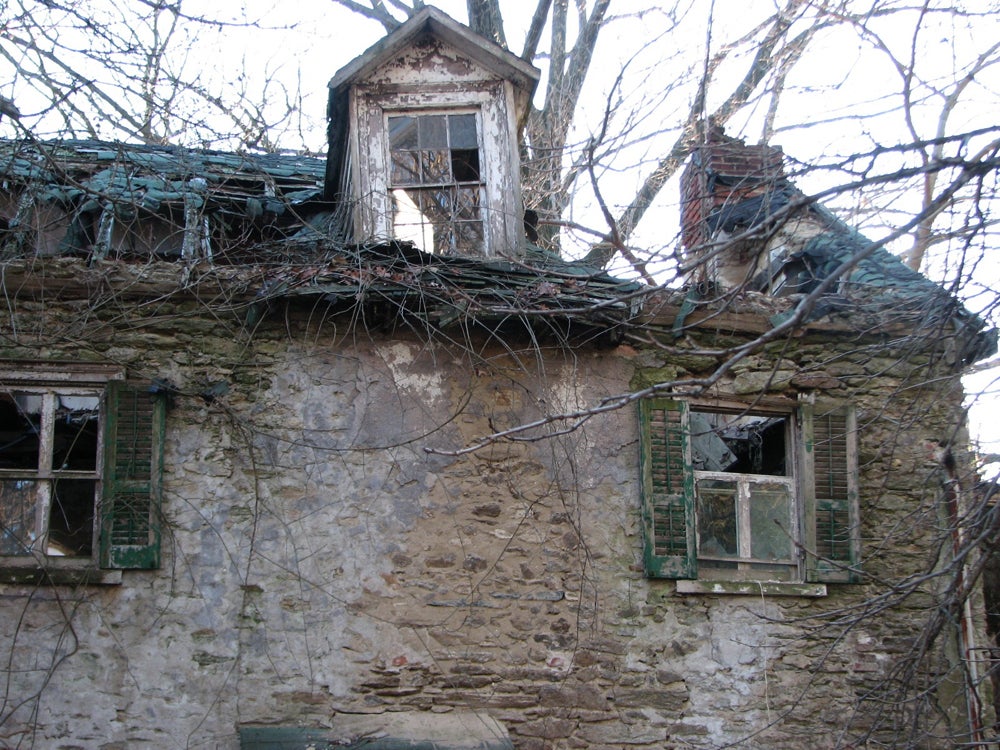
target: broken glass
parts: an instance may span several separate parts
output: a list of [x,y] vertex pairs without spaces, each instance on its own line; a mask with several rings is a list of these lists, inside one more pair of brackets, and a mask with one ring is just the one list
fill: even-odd
[[98,422],[99,398],[95,396],[73,396],[59,395],[57,399],[53,422],[54,426],[52,470],[57,471],[81,471],[94,472],[97,468]]
[[89,555],[94,551],[95,503],[99,468],[99,432],[100,395],[70,388],[65,393],[26,390],[0,392],[0,471],[5,476],[0,482],[0,555],[28,555],[44,546],[45,554],[62,556]]
[[701,479],[698,484],[697,511],[698,515],[699,549],[700,554],[709,557],[738,557],[737,485],[733,481],[717,479]]
[[95,480],[83,479],[59,479],[53,483],[54,489],[49,516],[48,535],[46,554],[66,556],[91,555],[93,548],[94,526]]
[[36,522],[36,511],[40,495],[40,482],[22,479],[0,480],[0,555],[29,555],[37,537]]
[[37,471],[39,467],[41,420],[43,397],[38,394],[11,392],[2,392],[0,396],[0,469],[20,469]]

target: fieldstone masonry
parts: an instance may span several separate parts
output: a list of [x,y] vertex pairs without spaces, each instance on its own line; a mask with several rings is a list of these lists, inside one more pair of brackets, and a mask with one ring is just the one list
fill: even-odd
[[[370,331],[317,305],[285,305],[249,332],[239,316],[181,297],[123,306],[108,302],[16,298],[6,312],[2,358],[113,362],[140,376],[161,378],[177,387],[167,419],[164,562],[161,570],[125,572],[119,586],[0,586],[4,663],[3,742],[11,746],[75,748],[237,748],[240,726],[339,728],[391,715],[394,721],[478,712],[498,722],[518,750],[588,748],[845,747],[868,733],[880,738],[912,718],[892,703],[892,690],[912,677],[895,669],[910,652],[934,587],[898,603],[889,596],[876,615],[852,619],[853,608],[887,594],[883,583],[928,565],[942,479],[920,447],[927,434],[954,435],[961,424],[961,385],[936,342],[919,350],[835,325],[771,344],[737,363],[719,380],[718,392],[748,396],[778,392],[826,394],[855,401],[859,409],[863,561],[868,583],[832,586],[823,598],[679,595],[672,581],[647,579],[642,568],[636,411],[634,403],[581,420],[572,432],[562,420],[458,454],[487,435],[600,404],[604,398],[663,381],[706,377],[718,363],[703,351],[746,340],[754,334],[708,321],[658,346],[627,342],[610,349],[574,348],[485,336],[452,343],[438,333]],[[933,738],[947,736],[950,708],[928,702],[918,722]],[[937,646],[926,661],[942,668]]]

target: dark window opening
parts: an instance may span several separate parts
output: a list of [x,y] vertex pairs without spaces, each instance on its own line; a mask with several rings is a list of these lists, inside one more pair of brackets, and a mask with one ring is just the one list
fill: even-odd
[[99,401],[96,396],[58,396],[54,414],[53,460],[51,468],[55,471],[65,470],[94,472],[97,467],[98,430],[98,413]]
[[58,479],[53,484],[53,494],[49,518],[47,555],[89,555],[93,552],[95,480],[81,479]]
[[41,396],[30,394],[8,392],[0,394],[0,469],[18,469],[37,470],[39,463],[39,446],[41,427]]
[[70,388],[62,390],[26,387],[21,390],[0,391],[0,555],[22,556],[41,553],[52,556],[88,556],[94,553],[95,507],[100,465],[99,414],[101,397],[92,391]]
[[781,416],[731,415],[706,412],[692,411],[690,417],[692,441],[692,459],[695,470],[778,476],[787,476],[786,418]]
[[472,149],[453,150],[451,156],[452,172],[457,182],[479,182],[480,179],[479,154],[478,150]]

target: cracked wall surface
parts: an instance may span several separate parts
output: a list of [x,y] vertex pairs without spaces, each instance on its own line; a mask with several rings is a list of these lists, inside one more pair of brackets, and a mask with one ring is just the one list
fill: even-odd
[[[827,598],[678,595],[671,581],[646,579],[642,567],[635,404],[594,415],[566,434],[558,421],[462,455],[448,455],[493,433],[583,407],[658,379],[702,376],[714,366],[712,358],[631,346],[571,349],[481,336],[450,343],[438,335],[367,332],[310,304],[275,310],[250,336],[235,316],[211,314],[200,303],[165,300],[126,308],[18,300],[12,312],[19,332],[0,347],[2,358],[105,361],[169,381],[177,391],[166,420],[164,565],[157,571],[126,571],[119,586],[60,587],[1,586],[0,630],[7,646],[1,719],[6,743],[20,747],[238,748],[238,726],[269,725],[345,729],[363,718],[482,713],[497,721],[517,749],[715,747],[730,741],[745,747],[832,747],[886,718],[858,697],[885,685],[893,663],[910,649],[921,610],[915,599],[850,626],[816,618],[857,605],[879,593],[877,584],[831,585]],[[832,339],[795,341],[741,360],[719,388],[744,395],[789,386],[852,399],[859,405],[864,558],[873,577],[925,565],[935,512],[935,480],[917,444],[929,429],[943,435],[959,422],[960,388],[926,353],[906,355],[878,345]],[[703,330],[677,344],[692,349],[740,336]],[[792,374],[774,381],[775,361]]]

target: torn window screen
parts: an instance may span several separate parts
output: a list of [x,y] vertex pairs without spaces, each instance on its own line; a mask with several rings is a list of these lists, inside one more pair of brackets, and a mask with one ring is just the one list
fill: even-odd
[[90,556],[94,549],[96,492],[99,478],[99,434],[100,394],[79,389],[26,389],[0,391],[0,544],[0,555],[21,556],[43,553],[52,556]]

